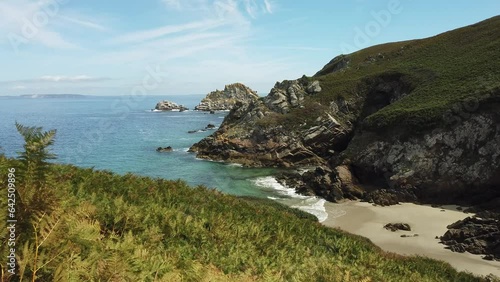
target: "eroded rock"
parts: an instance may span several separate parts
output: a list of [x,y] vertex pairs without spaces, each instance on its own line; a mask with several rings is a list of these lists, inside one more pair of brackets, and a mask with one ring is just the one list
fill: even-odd
[[226,85],[223,90],[217,90],[210,93],[195,107],[195,110],[203,111],[207,111],[213,114],[217,111],[228,111],[232,109],[237,102],[249,103],[249,102],[257,100],[259,97],[255,91],[244,85],[240,83],[233,83],[235,84]]
[[467,217],[466,219],[455,222],[447,227],[449,229],[440,239],[443,244],[447,245],[449,249],[455,252],[468,252],[474,254],[483,254],[487,255],[486,259],[493,259],[500,260],[500,223],[499,219],[489,218]]
[[189,109],[185,107],[184,106],[167,100],[163,100],[163,101],[158,102],[155,107],[155,110],[162,111],[185,111]]

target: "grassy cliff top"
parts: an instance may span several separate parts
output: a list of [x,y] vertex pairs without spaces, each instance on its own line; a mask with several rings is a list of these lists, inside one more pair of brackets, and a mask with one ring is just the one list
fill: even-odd
[[379,128],[399,124],[414,127],[426,127],[440,122],[446,112],[464,103],[478,104],[492,96],[499,96],[500,79],[500,15],[476,24],[447,32],[430,38],[384,44],[370,47],[348,55],[337,57],[324,67],[314,78],[320,80],[323,93],[312,99],[326,104],[338,97],[349,99],[369,95],[374,80],[381,77],[386,80],[395,79],[403,83],[411,90],[408,95],[376,112],[365,120],[365,124],[372,128]]

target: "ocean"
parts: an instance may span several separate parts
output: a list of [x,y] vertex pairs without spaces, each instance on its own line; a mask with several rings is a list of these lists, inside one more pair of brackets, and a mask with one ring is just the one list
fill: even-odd
[[[132,173],[147,176],[169,179],[181,179],[192,185],[204,185],[232,195],[269,198],[287,205],[301,209],[317,216],[321,222],[327,218],[323,199],[299,195],[292,189],[280,185],[273,177],[277,170],[258,168],[247,168],[236,165],[197,159],[195,154],[187,152],[190,146],[215,131],[211,130],[203,131],[208,124],[220,125],[228,112],[207,113],[195,111],[173,112],[156,112],[151,110],[159,100],[169,100],[193,109],[205,95],[182,95],[177,96],[146,96],[142,97],[126,96],[68,96],[54,97],[50,96],[0,97],[0,152],[9,157],[16,157],[18,152],[22,150],[23,140],[16,130],[15,121],[28,126],[41,126],[46,130],[57,129],[56,139],[52,150],[57,156],[56,162],[71,164],[81,167],[92,167],[96,169],[109,170],[119,174]],[[155,148],[171,146],[174,152],[158,153]]]

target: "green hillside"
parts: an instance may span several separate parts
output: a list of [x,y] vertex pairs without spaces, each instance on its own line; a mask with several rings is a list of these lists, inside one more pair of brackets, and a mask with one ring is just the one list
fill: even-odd
[[[479,104],[489,99],[500,97],[500,35],[500,15],[479,23],[425,39],[383,44],[364,49],[349,55],[337,58],[325,66],[313,79],[320,80],[323,89],[322,93],[312,99],[326,105],[331,101],[340,97],[347,99],[363,99],[367,96],[377,80],[396,81],[402,84],[408,95],[388,105],[367,118],[363,123],[370,128],[379,128],[395,125],[404,125],[421,128],[431,126],[441,122],[447,111],[461,111],[455,108],[457,104],[466,103],[467,110],[475,110]],[[344,61],[350,61],[342,68]]]
[[[322,226],[309,214],[282,206],[269,200],[235,197],[202,187],[188,187],[184,182],[155,179],[129,174],[121,176],[107,171],[98,171],[66,165],[51,165],[44,161],[51,156],[47,149],[56,132],[42,133],[40,129],[17,126],[27,141],[24,153],[18,161],[0,156],[1,187],[8,187],[8,168],[15,168],[17,234],[16,250],[17,260],[16,277],[8,277],[6,265],[2,264],[2,281],[282,281],[483,281],[466,273],[459,273],[446,263],[420,257],[406,257],[385,253],[365,239]],[[7,209],[2,208],[1,235],[3,243],[10,235],[6,227]],[[5,258],[9,251],[6,244],[1,244],[0,255]],[[1,197],[2,206],[7,207],[6,197]]]

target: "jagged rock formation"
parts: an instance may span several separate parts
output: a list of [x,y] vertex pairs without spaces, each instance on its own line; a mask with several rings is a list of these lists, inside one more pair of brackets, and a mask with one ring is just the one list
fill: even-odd
[[500,260],[500,222],[498,219],[490,218],[485,219],[476,217],[470,217],[452,224],[447,227],[449,229],[440,239],[443,244],[447,245],[450,250],[461,253],[466,252],[474,254],[487,254],[483,259],[492,260]]
[[155,110],[164,111],[185,111],[189,109],[185,107],[176,103],[169,101],[165,100],[157,103],[155,107]]
[[264,104],[272,111],[284,114],[289,112],[291,108],[301,107],[305,97],[308,95],[313,95],[321,92],[321,87],[319,81],[309,82],[306,77],[304,77],[298,80],[286,80],[282,82],[277,82],[269,94],[269,95],[264,98]]
[[240,83],[233,83],[235,84],[226,85],[223,91],[217,90],[212,92],[207,95],[195,108],[195,110],[204,111],[222,111],[231,110],[237,102],[248,103],[257,100],[259,97],[256,92],[252,90],[246,86]]
[[268,96],[263,99],[254,100],[249,103],[238,102],[225,119],[216,133],[204,139],[191,147],[190,151],[197,152],[199,158],[222,160],[244,164],[250,166],[290,166],[312,164],[321,164],[325,162],[320,156],[325,149],[324,142],[329,142],[334,137],[339,140],[345,139],[348,132],[342,125],[333,119],[325,116],[320,125],[313,128],[307,128],[307,134],[291,131],[285,126],[273,126],[280,120],[280,114],[293,109],[306,110],[302,102],[305,96],[317,94],[320,87],[318,81],[311,81],[304,79],[277,83]]
[[308,77],[277,83],[266,97],[247,103],[237,103],[217,131],[191,148],[199,157],[239,163],[249,166],[308,167],[305,173],[292,172],[278,177],[279,181],[295,188],[302,193],[319,195],[331,201],[339,201],[343,199],[362,199],[382,205],[396,204],[401,201],[417,201],[435,203],[484,204],[500,199],[500,68],[500,54],[495,50],[500,49],[500,39],[492,35],[500,31],[500,16],[489,20],[427,39],[385,44],[335,58],[313,77]]

